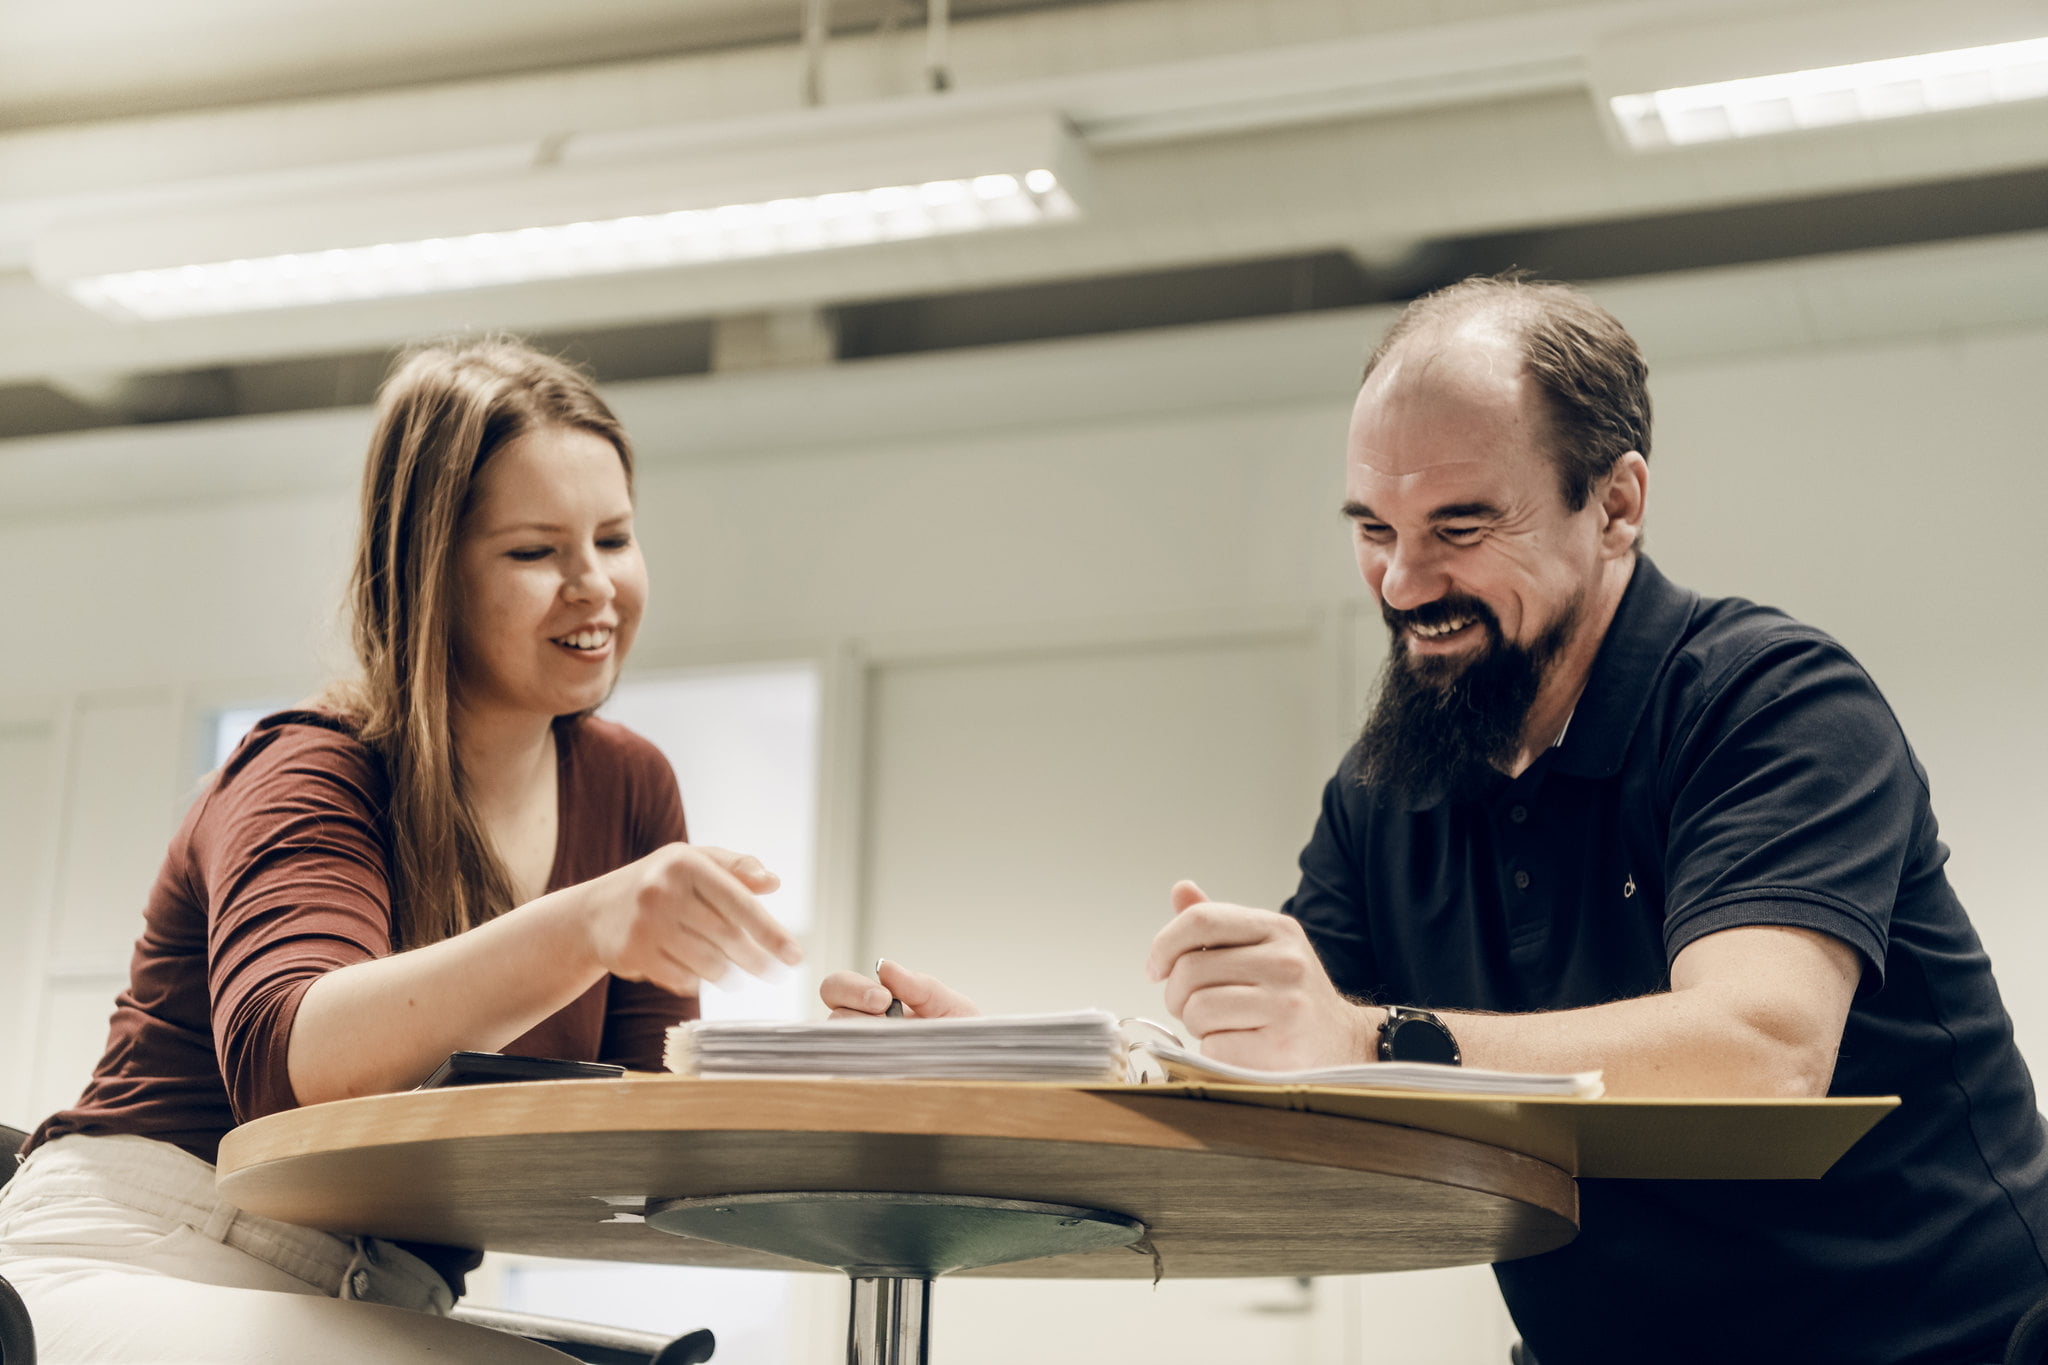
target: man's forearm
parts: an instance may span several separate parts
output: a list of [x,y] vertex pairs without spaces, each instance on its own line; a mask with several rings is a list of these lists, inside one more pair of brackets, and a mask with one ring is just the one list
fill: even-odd
[[1567,1011],[1527,1014],[1477,1014],[1437,1011],[1457,1040],[1466,1066],[1545,1073],[1600,1070],[1610,1096],[1651,1096],[1797,1098],[1825,1095],[1833,1072],[1835,1048],[1799,1042],[1757,1021],[1745,1002],[1705,985]]
[[[1863,959],[1845,941],[1811,929],[1761,924],[1736,927],[1703,936],[1684,947],[1671,962],[1671,990],[1574,1010],[1521,1014],[1438,1012],[1457,1040],[1465,1065],[1546,1073],[1601,1070],[1609,1094],[1624,1096],[1803,1098],[1827,1094],[1845,1022],[1863,971]],[[1373,1037],[1384,1011],[1360,1005]]]

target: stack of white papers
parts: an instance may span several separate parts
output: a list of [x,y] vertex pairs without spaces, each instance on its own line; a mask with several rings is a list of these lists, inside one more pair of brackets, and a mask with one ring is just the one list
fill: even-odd
[[1103,1010],[1064,1013],[932,1019],[904,1018],[841,1019],[816,1022],[692,1021],[669,1029],[664,1062],[671,1072],[705,1077],[790,1076],[1003,1080],[1081,1083],[1123,1080],[1126,1046],[1114,1017]]

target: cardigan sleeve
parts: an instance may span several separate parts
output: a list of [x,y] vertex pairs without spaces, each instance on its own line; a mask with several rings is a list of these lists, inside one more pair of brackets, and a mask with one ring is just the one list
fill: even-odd
[[381,814],[387,797],[382,768],[370,751],[352,737],[324,724],[273,720],[268,729],[245,742],[210,793],[193,829],[193,849],[208,902],[207,970],[212,1041],[237,1123],[296,1106],[288,1071],[288,1046],[298,1006],[309,985],[326,972],[391,953],[391,904]]

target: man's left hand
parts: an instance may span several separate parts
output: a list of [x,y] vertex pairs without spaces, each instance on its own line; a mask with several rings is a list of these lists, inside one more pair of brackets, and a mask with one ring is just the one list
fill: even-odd
[[1166,1005],[1198,1042],[1204,1055],[1235,1064],[1274,1071],[1373,1061],[1379,1010],[1350,1001],[1336,991],[1297,920],[1268,910],[1211,902],[1193,882],[1181,881],[1172,888],[1173,920],[1155,936],[1145,965],[1149,979],[1164,982]]

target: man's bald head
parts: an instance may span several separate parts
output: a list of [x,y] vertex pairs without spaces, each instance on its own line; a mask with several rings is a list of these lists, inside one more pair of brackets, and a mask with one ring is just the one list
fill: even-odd
[[1647,367],[1633,339],[1613,316],[1572,286],[1501,276],[1476,276],[1414,301],[1397,318],[1367,362],[1362,382],[1402,384],[1424,380],[1464,386],[1532,384],[1549,427],[1543,443],[1556,464],[1565,505],[1572,511],[1584,506],[1594,483],[1630,450],[1649,456],[1651,412],[1646,386]]

